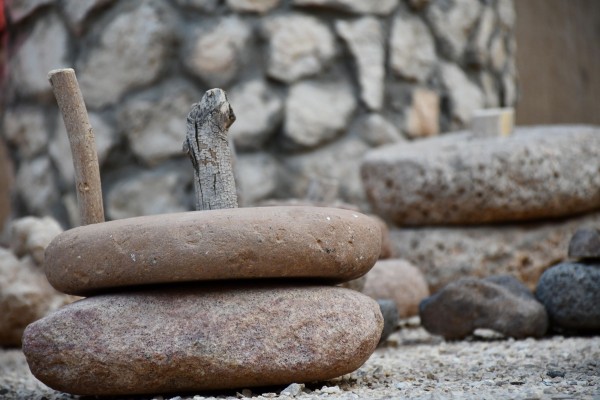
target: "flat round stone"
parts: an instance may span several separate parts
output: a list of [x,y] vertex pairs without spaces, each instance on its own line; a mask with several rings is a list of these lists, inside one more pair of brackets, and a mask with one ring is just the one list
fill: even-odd
[[23,336],[23,350],[32,373],[49,387],[65,392],[84,395],[126,395],[187,392],[218,389],[229,389],[328,380],[359,368],[373,352],[382,333],[383,319],[377,303],[363,294],[340,287],[275,285],[252,286],[201,284],[182,288],[144,290],[126,294],[105,294],[78,301],[28,326]]
[[259,207],[190,212],[140,217],[84,226],[65,231],[54,239],[46,250],[45,270],[49,281],[56,289],[65,293],[85,295],[117,287],[162,283],[232,279],[277,278],[318,278],[333,282],[343,282],[362,276],[377,262],[381,247],[381,228],[374,219],[354,211],[317,207]]

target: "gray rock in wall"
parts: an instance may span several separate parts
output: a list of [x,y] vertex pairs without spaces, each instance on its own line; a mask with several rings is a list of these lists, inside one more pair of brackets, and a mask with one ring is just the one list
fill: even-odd
[[291,83],[303,77],[314,75],[320,72],[330,63],[336,52],[334,38],[329,28],[323,23],[313,17],[299,14],[289,14],[270,18],[263,23],[263,34],[268,38],[269,44],[267,74],[271,77],[287,83]]
[[37,23],[23,44],[9,60],[9,67],[11,74],[8,83],[12,89],[25,96],[47,95],[51,94],[51,87],[46,76],[51,69],[63,68],[70,63],[68,55],[68,39],[67,32],[61,21],[55,13],[50,13]]
[[228,93],[229,100],[236,116],[236,121],[230,128],[229,134],[233,137],[236,149],[257,149],[262,148],[273,132],[281,122],[283,117],[283,101],[279,94],[272,90],[263,79],[254,79],[243,83],[232,88]]
[[200,100],[200,94],[188,82],[178,81],[169,81],[160,87],[128,99],[118,116],[118,129],[125,134],[134,153],[148,165],[154,165],[168,158],[179,156],[184,156],[182,146],[187,130],[186,119],[192,104]]
[[508,54],[506,49],[504,36],[499,32],[493,36],[490,43],[489,54],[490,60],[490,64],[492,68],[495,72],[502,72],[505,68],[506,64],[508,60]]
[[386,15],[391,13],[398,6],[398,0],[371,0],[367,1],[361,0],[293,0],[293,4],[299,6],[317,6],[329,8],[342,11],[364,14],[371,14]]
[[496,15],[493,9],[489,7],[485,7],[479,19],[479,23],[470,43],[469,44],[467,50],[467,57],[470,62],[477,65],[483,65],[488,61],[489,57],[490,40],[494,31],[496,23]]
[[79,35],[84,28],[84,21],[94,10],[98,8],[114,1],[115,0],[61,0],[59,3],[70,27]]
[[324,147],[312,152],[286,157],[283,162],[287,176],[281,181],[289,184],[286,195],[302,199],[307,196],[310,183],[315,180],[324,180],[336,182],[338,189],[338,197],[350,203],[364,207],[366,205],[364,191],[360,178],[358,160],[364,155],[369,148],[363,141],[355,138],[347,138]]
[[261,153],[242,154],[238,154],[236,158],[235,169],[236,185],[240,194],[241,206],[251,206],[256,204],[260,201],[268,198],[273,195],[278,185],[278,179],[280,166],[273,156],[268,153],[260,152]]
[[188,42],[181,57],[189,70],[201,79],[207,85],[213,87],[226,85],[234,80],[242,66],[245,50],[252,32],[249,26],[242,20],[236,16],[229,16],[220,19],[217,24],[207,28],[203,27],[195,31],[192,36],[188,38]]
[[10,2],[10,7],[7,7],[7,10],[13,22],[19,22],[28,16],[34,11],[43,6],[53,3],[56,0],[14,0]]
[[352,126],[351,131],[356,133],[364,142],[373,147],[378,147],[383,145],[406,141],[398,129],[389,121],[381,115],[376,113],[371,113],[359,118]]
[[209,12],[215,11],[220,0],[176,0],[177,4],[183,7],[189,7],[200,10],[200,11]]
[[123,94],[131,90],[154,82],[163,71],[167,63],[173,40],[173,29],[168,13],[161,7],[154,6],[155,2],[144,2],[138,4],[134,9],[121,12],[102,29],[97,43],[93,46],[78,60],[77,67],[78,77],[82,93],[88,107],[92,108],[98,108],[117,102]]
[[286,103],[284,127],[284,136],[288,141],[290,146],[300,148],[313,148],[333,139],[346,128],[356,106],[356,101],[349,84],[344,82],[331,82],[302,81],[291,86]]
[[383,88],[385,76],[385,68],[384,64],[385,58],[384,37],[381,23],[375,17],[365,17],[354,21],[338,21],[336,24],[336,29],[338,33],[346,42],[355,60],[358,72],[358,79],[361,89],[361,98],[366,105],[371,110],[380,110],[383,105]]
[[425,14],[435,34],[437,39],[441,45],[441,49],[444,54],[454,60],[459,61],[462,57],[466,48],[470,33],[479,17],[481,12],[481,2],[470,0],[455,0],[451,2],[444,0],[432,0],[425,10]]
[[58,199],[58,194],[56,188],[55,178],[51,168],[50,160],[48,156],[41,156],[21,165],[17,173],[16,180],[16,189],[27,207],[27,211],[36,215],[52,215],[52,208],[54,204]]
[[106,206],[107,217],[111,219],[119,219],[147,215],[189,211],[192,198],[184,191],[189,184],[175,168],[162,167],[151,171],[146,171],[126,176],[107,189]]
[[485,107],[496,108],[500,106],[500,97],[499,95],[496,81],[494,77],[490,72],[484,70],[479,73],[479,80],[482,91],[484,98],[484,103]]
[[513,135],[506,137],[477,138],[471,133],[447,135],[404,145],[397,145],[371,151],[363,161],[362,174],[367,194],[377,212],[399,225],[466,224],[498,223],[512,221],[526,221],[567,216],[600,209],[600,130],[592,126],[575,125],[571,126],[541,126],[516,129]]
[[227,0],[226,2],[229,8],[234,11],[241,12],[251,12],[256,13],[263,14],[270,11],[278,6],[281,0]]
[[450,106],[453,120],[456,126],[462,126],[470,121],[473,111],[484,107],[484,97],[479,87],[474,83],[470,81],[463,71],[456,64],[448,63],[443,63],[440,67],[440,74],[442,82],[447,92],[448,97],[450,101]]
[[[70,145],[68,135],[61,115],[57,115],[55,132],[53,138],[50,143],[48,149],[49,154],[53,162],[56,166],[63,180],[69,187],[73,187],[75,175]],[[90,123],[94,132],[96,148],[99,164],[101,167],[111,148],[115,145],[117,138],[115,129],[111,126],[97,113],[93,112],[88,113]]]
[[418,16],[404,14],[398,13],[394,19],[390,36],[389,58],[390,68],[398,75],[410,80],[425,81],[436,64],[437,59],[434,40],[428,28]]
[[546,269],[567,257],[567,247],[572,234],[580,227],[596,227],[600,222],[600,212],[589,214],[564,220],[532,224],[507,224],[495,226],[394,228],[390,231],[392,247],[392,256],[406,259],[419,267],[425,275],[432,292],[437,291],[446,284],[466,276],[483,277],[498,274],[510,274],[522,281],[531,289],[535,288],[539,278]]
[[440,128],[439,118],[440,116],[440,98],[438,93],[433,90],[422,88],[417,88],[412,93],[412,100],[410,106],[406,108],[405,117],[406,115],[404,130],[410,138],[420,138],[434,136],[438,135]]
[[499,19],[506,29],[510,30],[514,28],[515,23],[516,19],[516,14],[514,6],[514,0],[497,0],[497,7]]
[[20,156],[26,159],[30,159],[42,152],[46,149],[48,142],[48,134],[46,121],[43,111],[39,108],[28,106],[21,106],[9,109],[5,112],[3,124],[4,136],[8,143],[16,147]]

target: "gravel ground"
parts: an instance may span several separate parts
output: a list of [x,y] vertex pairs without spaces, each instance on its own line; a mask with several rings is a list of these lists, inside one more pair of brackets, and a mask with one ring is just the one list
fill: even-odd
[[[568,337],[556,336],[538,340],[505,340],[475,339],[458,342],[446,342],[439,338],[430,335],[421,328],[405,328],[391,336],[385,346],[378,349],[362,368],[352,373],[331,381],[307,385],[294,397],[302,399],[546,399],[587,399],[600,400],[600,337]],[[54,391],[35,379],[30,373],[23,355],[19,350],[0,350],[0,399],[67,399],[80,398]],[[234,392],[176,396],[136,397],[136,400],[232,399],[251,396],[256,399],[290,398],[282,393],[283,386]],[[293,386],[287,390],[293,392]]]

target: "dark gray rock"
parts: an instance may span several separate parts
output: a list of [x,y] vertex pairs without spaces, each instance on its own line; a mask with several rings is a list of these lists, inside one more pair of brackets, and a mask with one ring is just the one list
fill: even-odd
[[546,333],[548,326],[548,317],[543,305],[539,303],[524,285],[515,278],[508,276],[498,276],[485,279],[466,278],[450,283],[440,291],[421,302],[419,310],[422,325],[431,333],[443,336],[447,339],[461,339],[472,334],[477,329],[490,329],[509,337],[519,338],[530,337],[541,337]]
[[580,259],[600,258],[600,232],[596,229],[586,229],[582,228],[577,230],[573,236],[569,244],[568,254],[569,258]]
[[399,319],[399,313],[395,301],[391,299],[377,299],[383,318],[383,329],[381,334],[380,343],[384,342],[396,329],[398,327]]
[[546,307],[553,330],[582,333],[600,333],[600,262],[590,264],[563,262],[550,268],[541,275],[536,291],[536,297]]

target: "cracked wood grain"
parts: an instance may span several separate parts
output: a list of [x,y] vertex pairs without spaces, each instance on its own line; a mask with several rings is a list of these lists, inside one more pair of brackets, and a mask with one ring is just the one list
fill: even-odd
[[234,208],[238,206],[235,182],[232,164],[232,153],[229,145],[228,130],[235,120],[235,115],[229,103],[225,92],[218,88],[207,91],[199,103],[193,104],[187,119],[187,129],[186,138],[183,144],[184,151],[188,153],[194,169],[194,181],[196,201],[196,210],[205,210]]

